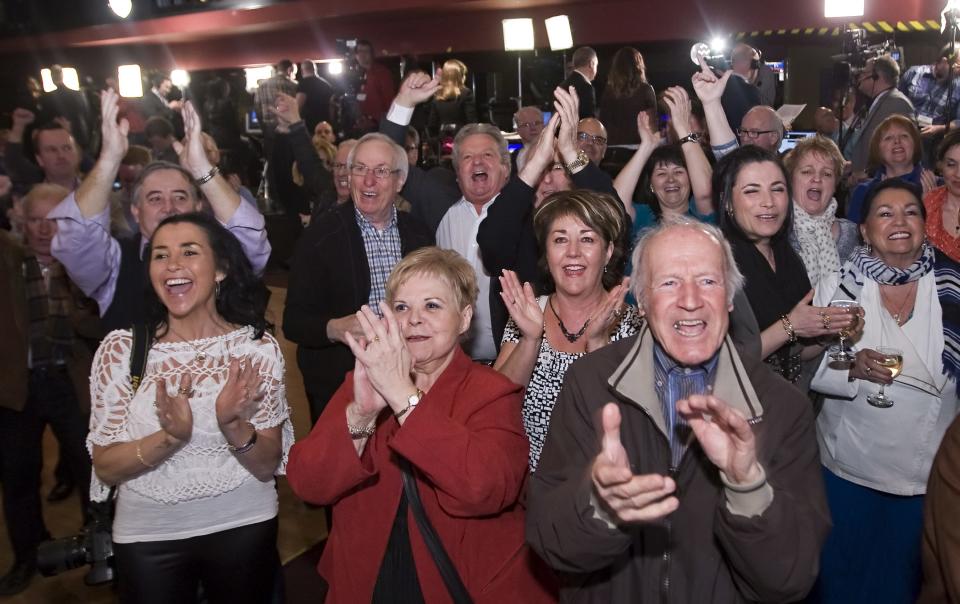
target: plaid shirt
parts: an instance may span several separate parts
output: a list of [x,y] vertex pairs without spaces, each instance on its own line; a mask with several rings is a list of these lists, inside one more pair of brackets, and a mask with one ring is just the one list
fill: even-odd
[[676,401],[686,398],[694,394],[706,394],[712,389],[719,357],[717,353],[701,367],[687,367],[678,365],[657,343],[654,349],[654,367],[655,387],[661,406],[669,439],[671,454],[671,469],[677,469],[684,454],[691,434],[691,429],[685,420],[676,409]]
[[911,101],[916,109],[916,118],[925,117],[931,119],[933,124],[942,125],[960,118],[958,111],[960,107],[960,79],[951,79],[944,83],[937,82],[933,75],[933,65],[918,65],[909,68],[901,78],[899,88]]
[[355,217],[362,236],[370,271],[370,289],[368,305],[379,317],[380,313],[379,302],[385,300],[385,288],[388,277],[393,268],[400,260],[402,256],[400,235],[397,220],[397,211],[395,206],[391,206],[391,217],[389,222],[383,230],[379,230],[355,207]]
[[271,109],[276,107],[276,99],[281,92],[290,96],[296,97],[297,91],[297,83],[282,75],[276,75],[260,81],[256,94],[256,101],[259,113],[259,119],[261,123],[272,129],[276,128],[278,121],[276,116]]

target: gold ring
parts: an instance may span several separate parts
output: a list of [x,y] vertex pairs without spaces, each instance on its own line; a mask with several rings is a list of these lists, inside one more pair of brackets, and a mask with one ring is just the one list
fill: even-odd
[[379,336],[375,336],[373,340],[375,342],[379,342],[380,340]]
[[178,387],[178,394],[182,395],[186,395],[188,398],[193,396],[194,392],[194,388],[186,389],[182,387]]

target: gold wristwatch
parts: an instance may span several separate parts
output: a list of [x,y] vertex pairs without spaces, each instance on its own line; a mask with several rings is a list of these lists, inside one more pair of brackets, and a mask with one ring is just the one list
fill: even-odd
[[405,415],[418,405],[420,401],[424,394],[421,390],[417,389],[416,392],[410,395],[407,400],[407,406],[402,410],[396,413],[395,416],[398,419],[402,418]]
[[590,160],[586,153],[581,149],[579,151],[576,159],[565,166],[568,172],[575,173],[582,168],[588,164]]

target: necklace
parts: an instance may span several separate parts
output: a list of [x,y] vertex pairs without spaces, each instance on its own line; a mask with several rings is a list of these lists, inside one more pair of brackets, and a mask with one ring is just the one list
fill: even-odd
[[194,358],[195,362],[202,362],[206,361],[208,357],[207,353],[200,349],[190,341],[185,338],[178,333],[174,330],[168,324],[167,328],[170,332],[192,348],[196,354]]
[[575,343],[584,333],[590,322],[589,318],[575,334],[568,331],[553,304],[553,297],[551,296],[549,300],[550,308],[557,319],[560,328],[565,338],[571,343]]
[[[909,316],[904,316],[904,311],[911,298],[910,286],[915,287],[917,282],[915,281],[908,284],[907,293],[897,311],[890,313],[898,326],[902,326],[909,318]],[[890,312],[890,308],[893,304],[888,296],[884,294],[884,290],[880,288],[881,297],[889,313]]]

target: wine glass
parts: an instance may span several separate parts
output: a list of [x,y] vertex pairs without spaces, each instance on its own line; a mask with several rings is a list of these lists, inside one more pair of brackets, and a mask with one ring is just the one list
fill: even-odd
[[[842,363],[852,363],[855,359],[854,355],[850,354],[845,344],[845,341],[849,334],[846,328],[839,330],[839,344],[831,346],[829,356],[831,360]],[[832,307],[848,309],[856,309],[860,307],[857,301],[838,299],[830,302],[829,306]]]
[[[902,351],[898,349],[890,347],[879,347],[875,350],[884,357],[879,364],[891,371],[893,379],[902,371],[903,358]],[[884,394],[884,384],[881,384],[879,393],[868,396],[867,399],[868,403],[879,408],[889,408],[894,404],[894,400]]]

